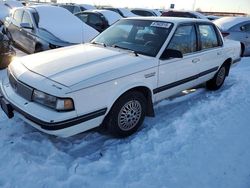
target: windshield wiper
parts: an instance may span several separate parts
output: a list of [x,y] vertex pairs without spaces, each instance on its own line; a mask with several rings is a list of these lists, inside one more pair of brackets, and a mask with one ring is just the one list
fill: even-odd
[[138,56],[138,53],[137,52],[125,47],[122,47],[118,45],[112,45],[112,47],[117,48],[123,49],[131,52],[134,53],[135,56]]
[[104,43],[97,42],[93,41],[93,42],[90,43],[93,44],[100,45],[104,47],[108,46]]

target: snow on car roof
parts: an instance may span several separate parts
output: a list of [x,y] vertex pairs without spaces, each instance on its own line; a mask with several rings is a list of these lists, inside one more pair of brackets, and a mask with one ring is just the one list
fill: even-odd
[[47,30],[53,34],[60,39],[67,42],[72,43],[77,43],[88,42],[100,33],[93,28],[82,22],[76,17],[67,10],[63,8],[55,6],[45,5],[40,5],[38,6],[33,6],[33,8],[35,8],[39,15],[39,27]]
[[242,22],[249,21],[250,21],[250,17],[225,17],[218,19],[213,22],[218,26],[218,27],[224,31],[228,30],[234,26]]
[[208,20],[208,18],[206,16],[199,12],[191,11],[189,12],[191,13],[198,17],[198,18]]
[[188,22],[202,22],[200,21],[205,22],[212,23],[211,21],[207,20],[203,20],[191,18],[175,17],[159,17],[153,16],[155,17],[145,17],[129,18],[125,18],[128,19],[135,19],[144,20],[157,21],[161,21],[170,22],[176,24]]
[[96,7],[92,5],[86,4],[79,4],[80,6],[86,8],[84,9],[89,10],[96,9]]
[[4,4],[10,8],[23,7],[23,4],[19,1],[9,0],[7,1],[3,1]]
[[139,16],[133,13],[129,10],[125,8],[118,8],[122,13],[125,17],[137,17]]
[[9,15],[10,9],[6,6],[5,6],[3,2],[0,2],[0,20],[4,20],[5,17]]
[[110,25],[114,23],[124,17],[122,17],[122,16],[117,13],[113,11],[107,10],[101,10],[97,9],[95,10],[91,10],[94,12],[98,12],[104,15],[104,16],[107,20],[109,24]]

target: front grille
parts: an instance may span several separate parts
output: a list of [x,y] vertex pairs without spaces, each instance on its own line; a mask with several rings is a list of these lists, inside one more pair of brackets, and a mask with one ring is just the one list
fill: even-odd
[[11,86],[16,93],[27,100],[31,101],[32,97],[33,89],[32,87],[28,86],[25,84],[16,79],[12,74],[12,73],[9,72],[8,77],[9,75],[9,81]]

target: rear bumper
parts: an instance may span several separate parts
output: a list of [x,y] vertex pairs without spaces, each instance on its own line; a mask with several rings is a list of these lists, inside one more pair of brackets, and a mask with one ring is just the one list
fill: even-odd
[[22,107],[16,105],[7,98],[3,91],[2,84],[0,84],[0,93],[1,107],[5,112],[8,117],[11,118],[16,115],[35,128],[39,130],[48,134],[54,135],[62,137],[66,137],[74,135],[91,129],[100,125],[102,121],[107,110],[107,108],[105,108],[98,110],[79,116],[60,121],[55,122],[53,121],[48,122],[41,119],[32,115],[28,112],[23,110]]

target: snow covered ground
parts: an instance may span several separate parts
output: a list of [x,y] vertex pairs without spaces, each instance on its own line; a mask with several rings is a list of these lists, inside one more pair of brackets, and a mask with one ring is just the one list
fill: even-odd
[[[100,187],[117,188],[121,187],[188,188],[250,188],[250,182],[250,58],[244,58],[238,66],[234,67],[221,90],[214,92],[209,92],[202,88],[191,94],[168,100],[163,101],[156,106],[156,118],[147,118],[139,133],[125,139],[114,139],[107,135],[102,135],[93,131],[65,139],[49,136],[34,129],[16,117],[10,120],[0,110],[0,187],[50,188],[61,187],[59,188]],[[0,75],[5,75],[3,70]]]

